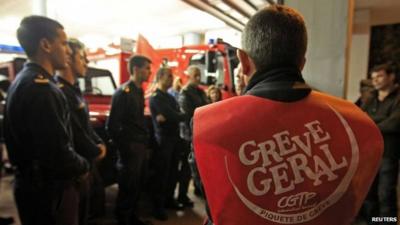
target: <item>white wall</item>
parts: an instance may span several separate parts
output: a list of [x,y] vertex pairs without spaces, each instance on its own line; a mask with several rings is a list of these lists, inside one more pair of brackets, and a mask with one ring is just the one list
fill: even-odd
[[343,98],[345,93],[346,61],[346,50],[348,30],[349,8],[349,0],[285,0],[285,5],[293,7],[301,12],[305,19],[308,32],[308,50],[306,55],[307,61],[303,73],[304,77],[309,84],[320,90]]
[[359,96],[359,84],[360,80],[367,78],[369,57],[370,37],[371,15],[370,9],[365,9],[355,11],[351,50],[350,56],[349,67],[349,73],[348,90],[347,99],[351,101],[355,101]]

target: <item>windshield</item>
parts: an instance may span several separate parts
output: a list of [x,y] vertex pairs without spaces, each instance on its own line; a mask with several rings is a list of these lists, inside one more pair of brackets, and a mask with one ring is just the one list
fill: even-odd
[[199,68],[201,72],[201,83],[207,85],[213,84],[218,85],[223,85],[224,83],[224,60],[223,55],[219,52],[215,52],[215,57],[213,63],[214,65],[215,63],[216,68],[215,72],[209,72],[207,71],[206,58],[206,54],[204,53],[198,53],[192,56],[190,59],[189,65],[191,66],[195,66]]
[[79,86],[83,93],[87,94],[98,95],[111,95],[115,92],[116,86],[111,73],[107,70],[98,69],[94,68],[89,68],[86,76],[85,77],[81,77],[78,79],[79,83]]

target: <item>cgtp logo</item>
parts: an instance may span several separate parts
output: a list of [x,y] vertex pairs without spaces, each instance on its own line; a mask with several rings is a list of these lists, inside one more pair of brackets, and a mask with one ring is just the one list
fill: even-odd
[[315,205],[317,193],[313,192],[302,192],[297,194],[283,197],[277,202],[278,208],[280,208],[281,209],[277,212],[293,211],[297,210],[301,208],[307,208],[311,207]]
[[358,166],[359,154],[358,145],[352,130],[343,116],[334,109],[330,107],[345,131],[349,144],[346,152],[339,154],[336,148],[340,145],[334,137],[344,137],[332,131],[336,136],[325,130],[324,124],[317,120],[310,121],[303,124],[302,133],[298,134],[292,134],[287,130],[276,132],[269,139],[259,142],[252,140],[246,141],[239,146],[238,153],[239,164],[248,172],[245,182],[245,188],[239,188],[235,183],[229,168],[228,156],[225,156],[225,164],[228,177],[237,195],[243,204],[253,212],[264,219],[283,224],[303,223],[316,218],[325,210],[337,202],[345,193]]

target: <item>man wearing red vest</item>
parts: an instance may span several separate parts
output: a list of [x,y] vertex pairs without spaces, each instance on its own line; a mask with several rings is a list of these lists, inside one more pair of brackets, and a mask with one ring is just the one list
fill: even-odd
[[242,41],[243,50],[238,50],[246,85],[244,95],[226,100],[197,109],[193,119],[193,143],[198,175],[200,176],[208,206],[208,224],[223,225],[266,225],[289,224],[326,225],[346,225],[351,223],[357,213],[377,171],[383,148],[382,138],[378,129],[368,116],[353,104],[338,98],[311,90],[302,77],[301,71],[305,64],[305,54],[307,46],[307,33],[303,18],[298,12],[286,6],[273,5],[256,13],[248,22],[243,32]]

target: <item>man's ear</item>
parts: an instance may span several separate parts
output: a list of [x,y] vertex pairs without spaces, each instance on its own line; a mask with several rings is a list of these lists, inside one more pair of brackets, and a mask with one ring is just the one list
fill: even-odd
[[242,66],[242,72],[245,76],[249,76],[250,77],[255,73],[256,69],[254,64],[252,60],[245,51],[241,50],[242,49],[237,49],[237,56],[239,59]]
[[45,38],[42,38],[39,43],[39,48],[41,48],[44,52],[49,53],[51,52],[51,44],[49,40]]

